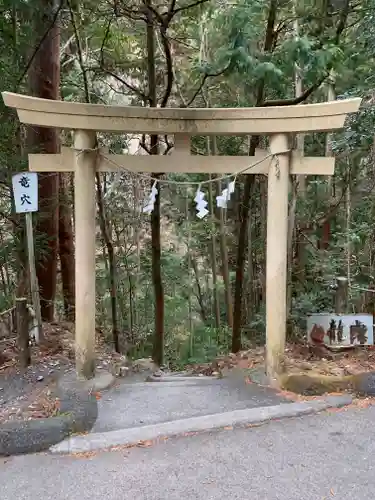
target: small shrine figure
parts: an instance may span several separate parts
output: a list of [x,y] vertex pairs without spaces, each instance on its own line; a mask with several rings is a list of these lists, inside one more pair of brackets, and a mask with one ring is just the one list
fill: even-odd
[[367,328],[364,324],[357,320],[356,320],[354,325],[350,325],[350,343],[353,344],[358,343],[361,345],[365,344],[367,341]]
[[335,342],[336,338],[336,322],[333,318],[330,322],[330,324],[327,334],[329,338],[330,344],[332,344]]
[[343,324],[342,320],[340,320],[337,329],[337,341],[338,343],[342,343],[343,339]]

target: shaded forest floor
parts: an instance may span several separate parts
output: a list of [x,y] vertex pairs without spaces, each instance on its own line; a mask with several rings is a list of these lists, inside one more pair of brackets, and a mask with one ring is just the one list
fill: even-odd
[[[74,369],[74,329],[71,323],[62,322],[57,324],[43,324],[45,340],[40,346],[31,346],[31,365],[25,369],[20,369],[17,364],[17,353],[16,338],[2,339],[1,344],[0,377],[0,422],[9,420],[43,418],[54,415],[58,410],[58,401],[55,396],[56,381],[61,375]],[[107,345],[99,333],[97,344],[97,368],[109,368],[122,356],[111,351],[111,347]]]
[[[55,398],[55,387],[58,377],[74,368],[74,331],[72,323],[44,324],[45,343],[40,346],[31,346],[32,364],[25,370],[20,370],[17,365],[16,338],[5,339],[1,340],[0,381],[0,421],[19,419],[43,418],[55,414],[58,409],[58,402]],[[374,346],[348,350],[338,354],[331,354],[329,359],[320,356],[305,344],[288,344],[286,351],[285,364],[288,373],[310,373],[326,375],[344,376],[369,371],[375,371],[375,350]],[[186,366],[188,372],[203,375],[225,375],[236,369],[245,371],[264,367],[264,347],[255,347],[238,353],[221,356],[211,362]],[[97,368],[103,368],[113,372],[116,366],[126,365],[126,358],[112,351],[111,346],[105,342],[100,332],[97,336]],[[295,399],[309,399],[292,393],[288,394],[284,392],[283,395]]]
[[[337,353],[327,353],[330,357],[330,359],[324,357],[315,350],[311,350],[307,344],[288,344],[285,353],[285,368],[288,373],[314,372],[315,374],[341,376],[352,375],[367,371],[375,371],[375,346],[362,347],[350,349]],[[189,367],[197,374],[211,375],[215,373],[225,372],[234,368],[249,369],[259,368],[265,365],[264,354],[264,347],[256,347],[234,354],[225,355],[218,358],[212,362],[195,365]]]

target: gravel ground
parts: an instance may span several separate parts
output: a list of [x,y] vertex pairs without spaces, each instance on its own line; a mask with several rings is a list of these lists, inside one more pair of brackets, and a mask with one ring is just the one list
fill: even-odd
[[40,362],[31,366],[23,373],[15,369],[9,370],[5,373],[0,373],[0,421],[3,420],[17,418],[22,414],[23,410],[33,403],[38,397],[49,385],[53,384],[60,375],[66,371],[70,370],[70,366],[65,359],[61,360],[52,359],[44,362]]

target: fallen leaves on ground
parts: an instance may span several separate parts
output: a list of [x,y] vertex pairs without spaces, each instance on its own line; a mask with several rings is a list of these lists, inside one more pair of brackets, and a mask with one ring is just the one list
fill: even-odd
[[97,455],[97,451],[89,451],[87,452],[82,452],[69,454],[68,456],[76,458],[79,458],[90,459]]
[[[346,350],[336,353],[332,353],[332,360],[319,356],[316,350],[312,350],[307,344],[301,343],[299,344],[288,344],[285,351],[285,356],[284,363],[286,371],[291,374],[293,373],[314,372],[314,374],[341,376],[349,375],[353,375],[364,372],[375,371],[375,346],[368,346],[355,348]],[[211,375],[216,372],[222,373],[224,370],[241,369],[251,369],[264,366],[265,362],[264,357],[264,347],[256,347],[237,353],[219,357],[211,363],[197,364],[189,367],[194,374]],[[248,383],[252,381],[247,377],[244,382]]]
[[[74,325],[66,321],[52,324],[43,323],[44,340],[41,345],[31,345],[31,365],[25,370],[20,370],[17,364],[18,354],[16,342],[16,337],[2,338],[1,343],[0,374],[0,403],[2,394],[6,393],[5,403],[0,407],[0,422],[11,419],[19,419],[43,418],[53,415],[58,408],[54,408],[53,404],[59,404],[50,396],[46,397],[46,393],[40,391],[46,387],[47,393],[56,379],[65,371],[73,368],[75,358]],[[113,352],[111,346],[105,342],[104,336],[98,331],[96,337],[97,368],[107,368],[110,372],[115,364],[124,362],[124,356]],[[95,396],[97,400],[101,399],[101,393],[96,392]],[[16,383],[13,389],[13,382],[16,378]]]
[[141,448],[149,447],[153,446],[154,442],[150,440],[146,440],[142,441],[139,441],[137,444],[138,447],[143,447]]
[[220,372],[225,369],[239,368],[246,369],[255,367],[264,363],[264,347],[257,347],[234,354],[232,353],[228,355],[218,357],[217,359],[210,363],[197,364],[188,366],[187,369],[196,375],[211,375],[216,372]]
[[263,426],[265,422],[258,422],[260,423],[256,423],[248,424],[244,425],[245,428],[254,428],[258,427]]
[[60,408],[60,400],[54,396],[53,386],[50,385],[42,388],[36,388],[28,394],[26,399],[21,400],[12,407],[3,409],[0,413],[0,422],[20,420],[28,420],[48,418],[57,414]]

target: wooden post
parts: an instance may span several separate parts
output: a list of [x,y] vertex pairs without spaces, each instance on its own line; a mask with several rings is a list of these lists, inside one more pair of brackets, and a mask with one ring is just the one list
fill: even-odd
[[278,377],[282,369],[282,360],[285,348],[286,326],[286,316],[287,268],[288,203],[289,175],[289,163],[288,136],[284,134],[278,134],[270,137],[271,152],[278,155],[272,162],[268,174],[268,197],[267,220],[266,287],[266,369],[270,384],[278,385]]
[[75,132],[74,146],[76,150],[75,175],[75,249],[76,253],[75,266],[75,282],[76,304],[75,333],[76,355],[76,369],[78,377],[88,379],[93,377],[95,372],[95,301],[96,297],[95,290],[95,264],[96,206],[95,175],[97,152],[93,150],[96,146],[96,132],[81,130]]
[[18,355],[19,364],[21,368],[25,368],[31,364],[31,359],[29,339],[29,315],[27,305],[27,298],[16,298],[16,320],[17,338],[17,342],[19,357]]
[[35,261],[34,248],[33,227],[32,218],[32,212],[25,213],[26,221],[26,231],[28,251],[29,266],[30,278],[30,286],[32,298],[32,302],[35,315],[36,324],[37,330],[37,334],[35,337],[35,341],[38,343],[43,340],[43,335],[40,302],[38,281],[36,273]]
[[345,277],[338,277],[336,280],[335,306],[335,314],[343,314],[347,313],[348,301],[348,279]]

